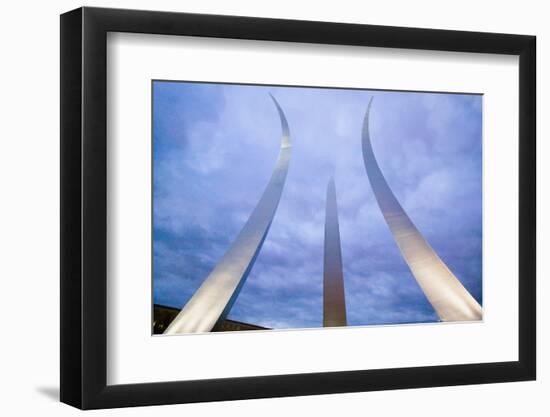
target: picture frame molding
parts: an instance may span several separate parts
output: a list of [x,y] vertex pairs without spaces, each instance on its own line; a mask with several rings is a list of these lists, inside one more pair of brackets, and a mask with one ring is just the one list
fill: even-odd
[[[338,393],[532,380],[536,379],[536,40],[535,36],[276,19],[82,7],[61,15],[60,79],[61,113],[61,181],[60,368],[60,401],[82,409],[90,409]],[[151,383],[107,385],[107,52],[107,32],[120,32],[341,45],[515,55],[519,56],[519,291],[519,361],[504,362],[262,376]]]

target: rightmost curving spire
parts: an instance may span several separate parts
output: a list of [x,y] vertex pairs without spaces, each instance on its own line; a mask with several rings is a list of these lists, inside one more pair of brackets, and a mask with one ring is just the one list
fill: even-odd
[[376,160],[371,143],[369,131],[369,116],[372,103],[371,97],[364,119],[362,134],[362,150],[365,167],[372,188],[381,211],[400,250],[413,275],[437,314],[441,321],[471,321],[482,320],[482,308],[430,246],[408,216],[394,195],[384,177]]

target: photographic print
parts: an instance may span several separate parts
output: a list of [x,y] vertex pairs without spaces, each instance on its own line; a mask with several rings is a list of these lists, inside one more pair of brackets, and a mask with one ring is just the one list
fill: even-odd
[[236,84],[155,80],[152,84],[153,218],[153,313],[152,334],[162,335],[252,330],[263,331],[330,327],[472,322],[482,320],[482,94]]

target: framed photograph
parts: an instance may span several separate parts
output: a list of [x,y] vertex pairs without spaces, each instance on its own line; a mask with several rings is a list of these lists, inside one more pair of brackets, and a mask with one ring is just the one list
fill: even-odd
[[81,8],[61,15],[61,401],[85,409],[534,380],[536,373],[535,37],[531,36],[226,16],[93,8]]

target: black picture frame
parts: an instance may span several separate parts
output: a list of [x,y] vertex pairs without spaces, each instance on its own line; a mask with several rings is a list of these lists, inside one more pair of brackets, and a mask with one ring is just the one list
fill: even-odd
[[[88,409],[275,397],[532,380],[536,378],[536,63],[536,40],[533,36],[271,19],[259,18],[94,8],[84,7],[61,15],[61,209],[61,401],[79,408]],[[120,385],[107,386],[106,300],[107,296],[106,248],[107,240],[107,180],[106,41],[108,32],[121,32],[277,41],[514,55],[519,56],[519,293],[519,361],[505,362],[282,375]]]

